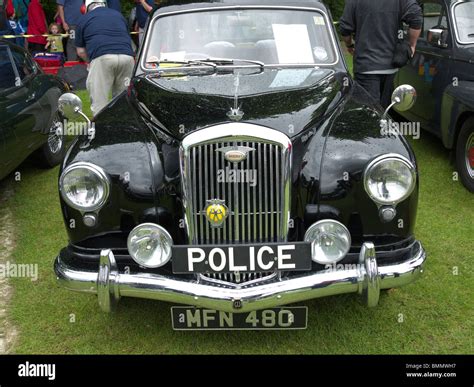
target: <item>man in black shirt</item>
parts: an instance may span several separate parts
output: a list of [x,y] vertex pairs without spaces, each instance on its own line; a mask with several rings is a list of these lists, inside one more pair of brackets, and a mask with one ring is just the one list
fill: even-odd
[[[340,22],[340,28],[343,39],[350,53],[354,55],[354,66],[355,80],[385,107],[389,106],[395,75],[398,70],[392,63],[398,41],[403,37],[402,22],[409,26],[408,37],[413,55],[415,52],[417,41],[420,35],[423,22],[422,10],[416,0],[346,0],[344,12]],[[352,40],[355,36],[355,44]]]

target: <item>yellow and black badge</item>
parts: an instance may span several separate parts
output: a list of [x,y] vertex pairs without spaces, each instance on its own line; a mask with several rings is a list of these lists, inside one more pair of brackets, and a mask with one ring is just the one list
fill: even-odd
[[207,205],[204,211],[204,213],[212,228],[217,228],[221,227],[224,223],[229,214],[228,208],[223,200],[216,199],[212,199],[207,201]]

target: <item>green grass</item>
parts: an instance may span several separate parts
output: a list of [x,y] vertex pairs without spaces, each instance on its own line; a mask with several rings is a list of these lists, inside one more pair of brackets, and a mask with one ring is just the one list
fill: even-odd
[[[60,249],[67,244],[57,193],[57,169],[48,171],[38,169],[30,162],[21,166],[22,182],[5,181],[2,185],[11,184],[16,194],[6,203],[13,210],[17,232],[17,245],[13,257],[17,263],[37,263],[40,269],[38,282],[32,282],[26,279],[16,279],[12,281],[15,291],[9,314],[19,331],[19,338],[14,351],[18,353],[66,353],[70,354],[97,353],[150,353],[173,354],[184,353],[229,354],[365,354],[474,353],[473,339],[474,323],[473,295],[474,291],[472,237],[474,233],[474,197],[452,178],[454,169],[450,162],[448,153],[437,139],[423,132],[421,140],[413,142],[420,166],[421,190],[416,235],[423,243],[429,255],[425,275],[417,283],[382,293],[379,307],[370,310],[363,305],[357,295],[345,295],[309,301],[309,323],[307,331],[287,332],[175,332],[170,329],[170,303],[133,299],[122,299],[115,314],[108,315],[100,312],[95,296],[70,292],[58,287],[52,268],[54,258]],[[73,314],[76,322],[70,322]]]
[[88,117],[92,117],[93,115],[91,109],[91,104],[88,93],[86,90],[78,90],[73,92],[80,97],[83,102],[83,113],[87,115]]

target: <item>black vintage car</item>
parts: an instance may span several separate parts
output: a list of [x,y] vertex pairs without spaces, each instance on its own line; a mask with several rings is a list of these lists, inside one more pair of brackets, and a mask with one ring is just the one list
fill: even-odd
[[55,76],[44,74],[41,69],[34,61],[28,52],[22,48],[6,41],[0,40],[0,180],[11,172],[32,153],[36,152],[43,166],[52,167],[59,164],[64,156],[65,148],[57,109],[59,96],[67,90],[67,86]]
[[[273,2],[264,0],[226,0],[163,6],[151,15],[130,87],[95,117],[95,139],[79,138],[70,148],[60,172],[59,187],[63,214],[70,241],[54,262],[59,283],[68,289],[97,294],[100,307],[108,312],[121,297],[139,297],[188,305],[172,308],[174,329],[294,329],[305,328],[307,308],[282,306],[309,299],[345,293],[361,293],[370,307],[378,304],[380,291],[413,282],[422,272],[426,256],[421,244],[414,236],[418,197],[418,176],[415,156],[403,137],[382,134],[384,111],[350,79],[327,8],[318,1],[305,0]],[[400,111],[413,105],[414,90],[406,84],[395,91],[393,100]],[[80,100],[70,93],[60,99],[60,110],[71,119],[80,109]]]
[[424,15],[423,30],[418,42],[416,54],[411,63],[400,71],[395,81],[397,85],[408,83],[414,86],[418,93],[417,102],[411,110],[401,113],[405,118],[420,123],[423,128],[441,138],[445,147],[455,152],[457,169],[461,180],[468,190],[474,193],[474,1],[444,0],[420,0]]

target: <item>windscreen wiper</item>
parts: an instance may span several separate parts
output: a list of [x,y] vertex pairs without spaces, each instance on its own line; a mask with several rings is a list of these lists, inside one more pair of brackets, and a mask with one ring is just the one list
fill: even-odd
[[[217,66],[217,64],[207,61],[196,60],[182,61],[171,60],[169,61],[147,61],[146,64],[155,64],[159,66],[165,64],[171,64],[171,65],[175,64],[182,68],[183,67],[188,67],[198,65],[202,65],[212,67],[214,70]],[[173,67],[165,67],[158,69],[160,70],[173,69]]]
[[262,68],[265,67],[265,63],[262,62],[257,60],[243,59],[218,58],[205,58],[207,59],[203,59],[199,60],[199,62],[206,63],[211,63],[223,65],[234,65],[239,62],[252,64],[257,65]]

